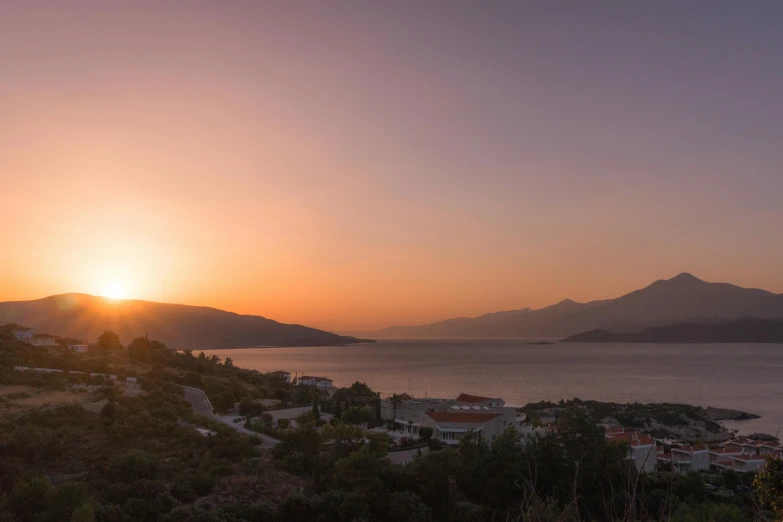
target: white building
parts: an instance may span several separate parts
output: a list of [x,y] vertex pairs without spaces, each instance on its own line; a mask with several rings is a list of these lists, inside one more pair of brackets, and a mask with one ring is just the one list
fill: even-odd
[[14,335],[16,339],[22,341],[31,343],[33,341],[34,333],[32,329],[27,327],[22,326],[17,324],[12,323],[3,326],[2,329],[8,331]]
[[626,459],[632,461],[637,470],[649,472],[655,471],[659,459],[669,457],[668,455],[664,456],[659,454],[655,439],[648,435],[639,433],[634,430],[627,430],[621,427],[615,428],[607,428],[605,434],[608,439],[626,443],[628,446],[628,454]]
[[291,375],[289,372],[281,371],[272,371],[274,372],[270,372],[266,375],[269,375],[273,377],[277,377],[281,379],[285,382],[291,383]]
[[88,350],[88,345],[86,344],[72,344],[68,345],[69,350],[76,353],[86,353]]
[[53,336],[45,334],[33,334],[33,338],[30,342],[35,346],[46,347],[57,346],[57,339]]
[[680,472],[706,470],[710,469],[710,459],[709,448],[705,445],[698,445],[696,446],[685,446],[677,448],[672,448],[671,453],[671,458],[672,470]]
[[434,398],[413,398],[407,395],[398,396],[395,400],[386,397],[381,404],[381,416],[383,420],[394,423],[396,429],[390,435],[417,437],[420,427],[429,427],[433,429],[433,439],[440,440],[448,444],[455,444],[468,433],[474,433],[481,437],[489,439],[500,434],[509,427],[514,427],[521,436],[528,436],[532,434],[532,428],[524,423],[525,419],[524,415],[518,415],[515,408],[505,407],[503,399],[474,396],[461,393],[455,400]]
[[333,381],[330,379],[322,377],[310,376],[303,376],[298,378],[298,385],[311,386],[324,390],[330,390],[334,388]]

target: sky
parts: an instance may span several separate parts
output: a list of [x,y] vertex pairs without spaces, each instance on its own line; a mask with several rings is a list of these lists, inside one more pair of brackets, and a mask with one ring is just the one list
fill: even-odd
[[26,300],[70,291],[209,306],[337,331],[357,331],[552,304],[567,297],[578,301],[614,297],[687,270],[704,279],[783,292],[783,3],[776,1],[536,1],[269,2],[6,0],[0,4],[0,300]]

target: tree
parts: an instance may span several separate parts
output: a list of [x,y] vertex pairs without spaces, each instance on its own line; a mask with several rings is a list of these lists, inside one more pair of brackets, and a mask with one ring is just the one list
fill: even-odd
[[231,357],[226,357],[223,364],[227,367],[233,367],[233,361]]
[[117,333],[110,330],[105,330],[104,333],[99,336],[97,343],[100,348],[106,351],[117,351],[123,348],[120,342],[119,336]]
[[423,426],[419,428],[418,432],[419,436],[424,442],[428,442],[431,438],[433,434],[433,428],[427,426]]
[[312,411],[313,415],[316,425],[320,425],[321,423],[321,417],[319,409],[319,403],[318,398],[316,395],[312,406]]
[[372,408],[365,406],[361,407],[357,406],[352,406],[342,412],[341,419],[344,423],[353,424],[363,424],[372,421],[374,417],[374,412]]
[[769,459],[764,469],[758,473],[754,481],[753,488],[759,499],[763,504],[773,512],[776,520],[783,520],[783,460],[779,459]]

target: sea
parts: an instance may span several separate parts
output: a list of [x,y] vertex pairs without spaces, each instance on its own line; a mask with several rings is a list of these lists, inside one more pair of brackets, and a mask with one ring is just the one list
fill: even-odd
[[657,403],[668,402],[736,409],[760,415],[759,419],[723,422],[740,434],[759,432],[775,435],[783,434],[783,344],[686,344],[562,343],[539,345],[520,339],[408,339],[403,340],[381,340],[376,344],[318,347],[224,349],[207,351],[222,358],[231,357],[237,366],[263,371],[284,370],[294,374],[323,376],[332,379],[337,387],[347,386],[356,381],[364,382],[384,396],[405,392],[418,397],[452,398],[462,392],[505,399],[507,405],[518,406],[542,400],[555,401],[574,398],[625,403]]

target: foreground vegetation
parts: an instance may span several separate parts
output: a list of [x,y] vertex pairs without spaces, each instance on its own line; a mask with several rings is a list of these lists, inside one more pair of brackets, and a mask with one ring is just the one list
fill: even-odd
[[[512,429],[490,442],[466,437],[457,448],[434,449],[405,466],[392,465],[386,457],[389,445],[384,435],[366,435],[359,424],[376,420],[377,395],[360,383],[338,391],[333,399],[252,371],[235,368],[231,362],[169,351],[153,341],[137,338],[127,349],[112,343],[84,356],[48,352],[5,338],[0,341],[0,386],[24,387],[46,393],[74,393],[74,403],[37,404],[23,412],[9,411],[0,429],[0,521],[278,521],[289,520],[340,521],[645,520],[716,521],[770,520],[780,515],[783,470],[776,463],[754,481],[753,475],[656,473],[640,475],[627,465],[624,446],[607,440],[587,409],[571,403],[558,417],[558,432],[523,444]],[[317,403],[298,428],[275,431],[282,442],[271,450],[260,449],[259,439],[192,413],[179,383],[208,388],[213,403],[224,409],[242,403],[251,425],[263,420],[263,408],[256,399],[273,398],[288,404]],[[139,377],[140,393],[129,393],[121,382],[80,374],[41,374],[11,370],[16,365],[88,370]],[[318,414],[326,409],[337,410],[339,420],[326,425]],[[216,435],[203,437],[194,427],[206,427]]]

